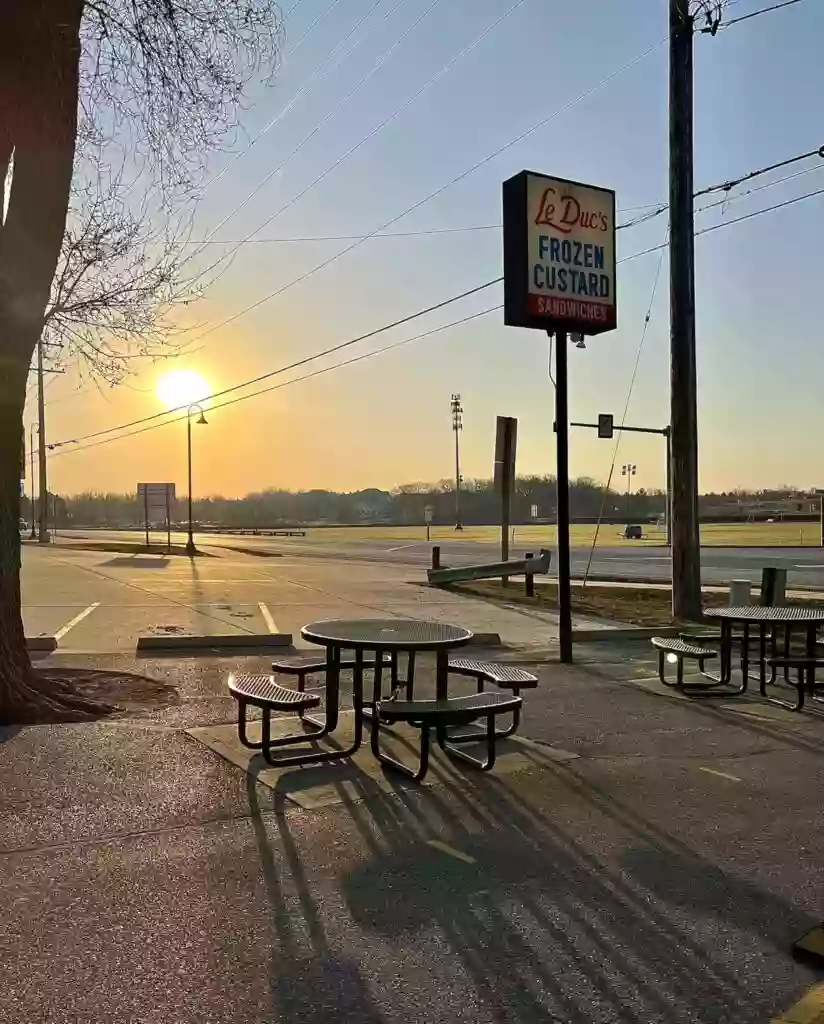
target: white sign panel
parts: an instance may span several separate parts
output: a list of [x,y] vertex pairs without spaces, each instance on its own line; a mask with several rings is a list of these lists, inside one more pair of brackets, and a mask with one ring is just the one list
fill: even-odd
[[433,521],[434,512],[434,508],[430,505],[424,506],[424,519],[427,524]]
[[558,329],[596,335],[617,326],[615,230],[615,193],[610,190],[525,171],[504,183],[504,240],[505,324],[549,330]]
[[165,517],[167,507],[167,500],[170,507],[175,499],[175,483],[137,483],[137,495],[140,502],[151,511],[161,511]]

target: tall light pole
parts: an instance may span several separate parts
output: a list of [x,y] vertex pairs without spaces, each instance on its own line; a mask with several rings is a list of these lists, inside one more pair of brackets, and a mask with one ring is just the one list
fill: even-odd
[[206,425],[207,421],[202,406],[197,403],[191,403],[187,411],[187,455],[188,477],[188,537],[185,549],[187,555],[191,557],[197,554],[193,533],[192,476],[192,411],[197,410],[200,414],[199,419],[195,422],[199,425]]
[[626,477],[627,511],[627,518],[630,518],[630,508],[631,494],[632,478],[636,473],[637,469],[637,465],[633,464],[624,464],[622,467],[622,475]]
[[460,497],[461,493],[460,455],[459,436],[462,427],[462,416],[463,412],[460,394],[451,394],[452,427],[455,437],[455,530],[459,531],[463,530],[461,519]]

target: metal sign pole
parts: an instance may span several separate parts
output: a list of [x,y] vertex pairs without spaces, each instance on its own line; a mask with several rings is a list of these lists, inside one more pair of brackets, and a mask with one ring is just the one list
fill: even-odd
[[147,550],[150,546],[149,525],[149,504],[148,485],[144,485],[144,512],[145,532],[146,544]]
[[560,659],[562,663],[573,663],[572,644],[569,497],[568,439],[569,435],[567,380],[568,337],[566,331],[557,331],[555,335],[556,345],[555,361],[556,367],[556,407],[555,411],[557,454],[556,486],[557,502],[558,598]]
[[165,490],[165,504],[166,514],[167,536],[167,551],[171,553],[171,529],[170,506],[170,489],[167,483]]

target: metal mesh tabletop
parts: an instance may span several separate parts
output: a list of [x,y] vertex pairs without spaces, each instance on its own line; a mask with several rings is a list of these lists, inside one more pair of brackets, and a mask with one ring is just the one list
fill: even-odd
[[446,623],[400,619],[330,619],[307,624],[300,632],[305,640],[327,646],[337,646],[345,649],[420,650],[434,650],[466,644],[474,636],[470,630]]
[[747,606],[712,608],[705,611],[705,617],[715,619],[728,619],[739,622],[768,623],[777,623],[781,624],[794,623],[808,624],[813,623],[824,623],[824,607],[820,608],[798,605],[786,605],[782,606]]

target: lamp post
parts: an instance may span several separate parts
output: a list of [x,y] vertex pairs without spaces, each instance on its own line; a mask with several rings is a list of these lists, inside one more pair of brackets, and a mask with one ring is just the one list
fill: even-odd
[[208,425],[202,406],[197,403],[191,403],[187,411],[187,454],[188,476],[188,537],[185,549],[187,555],[191,557],[197,554],[193,533],[192,490],[192,414],[193,410],[198,410],[200,414],[197,425]]

